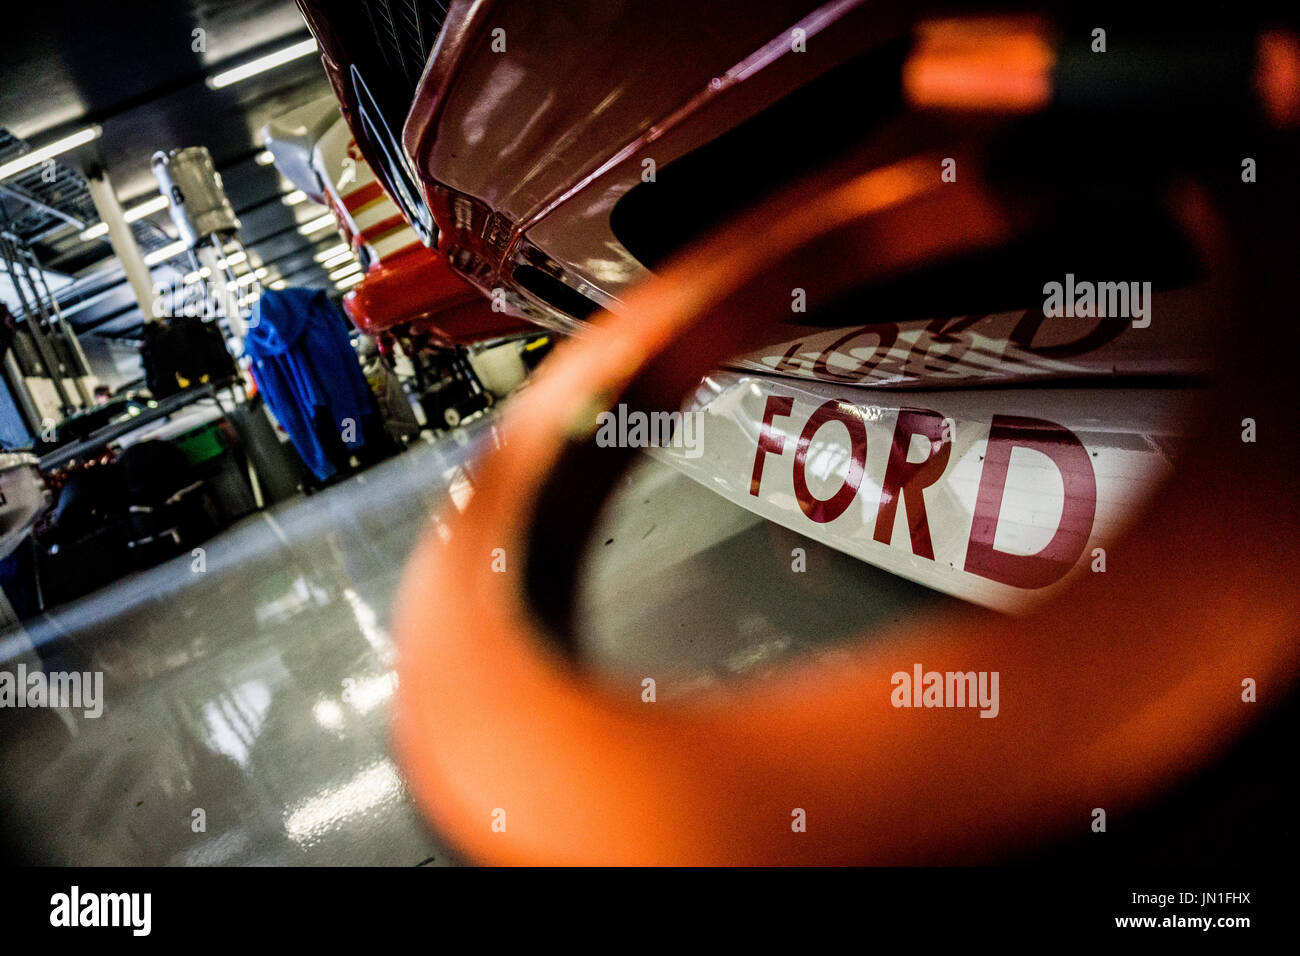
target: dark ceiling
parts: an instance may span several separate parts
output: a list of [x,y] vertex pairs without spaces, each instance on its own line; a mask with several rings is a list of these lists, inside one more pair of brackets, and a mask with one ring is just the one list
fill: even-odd
[[[289,208],[280,199],[290,189],[272,166],[258,165],[259,131],[268,120],[331,92],[319,60],[312,54],[218,91],[208,89],[204,78],[310,36],[292,0],[128,0],[124,2],[44,0],[7,9],[12,25],[0,50],[0,127],[36,147],[95,122],[103,128],[101,139],[58,160],[71,170],[70,185],[50,203],[54,213],[72,212],[74,220],[86,218],[85,195],[78,196],[77,171],[96,163],[106,168],[124,207],[158,195],[149,160],[156,150],[205,145],[212,154],[243,227],[240,237],[252,255],[275,269],[292,285],[329,285],[313,254],[340,241],[332,228],[303,238],[296,226],[324,211],[308,202]],[[129,335],[142,321],[106,238],[82,242],[79,227],[47,218],[35,249],[45,267],[78,279],[61,299],[73,325],[86,334]],[[145,251],[165,245],[176,234],[165,209],[133,224]],[[0,197],[9,216],[31,214],[32,207],[1,187],[32,193],[39,187],[17,177],[0,184]]]

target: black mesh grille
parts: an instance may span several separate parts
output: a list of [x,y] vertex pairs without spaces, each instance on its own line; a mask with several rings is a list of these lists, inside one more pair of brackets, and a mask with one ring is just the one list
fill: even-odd
[[406,89],[413,95],[429,54],[432,50],[447,14],[446,4],[440,0],[364,0],[364,5],[385,63],[401,80]]

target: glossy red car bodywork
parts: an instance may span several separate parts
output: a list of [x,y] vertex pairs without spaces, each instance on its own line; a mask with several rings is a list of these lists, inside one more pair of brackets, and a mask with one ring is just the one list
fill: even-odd
[[[503,287],[526,313],[563,331],[583,320],[517,277],[521,265],[535,269],[598,306],[617,309],[622,297],[651,273],[610,229],[611,210],[621,197],[641,183],[649,160],[662,170],[873,43],[892,37],[900,25],[888,10],[867,18],[862,0],[776,0],[762,3],[721,1],[704,6],[677,0],[612,9],[595,0],[550,7],[506,0],[452,3],[403,129],[403,146],[440,234],[439,246],[456,269],[482,288]],[[795,52],[794,34],[807,38],[807,52]]]
[[[373,245],[376,259],[360,283],[344,297],[344,307],[358,328],[373,337],[384,333],[409,334],[425,340],[425,344],[439,348],[466,346],[538,332],[537,326],[523,318],[492,307],[484,293],[450,270],[445,255],[418,242],[418,234],[425,232],[412,219],[381,149],[368,137],[350,75],[352,66],[346,39],[334,25],[327,4],[302,0],[299,6],[317,38],[323,64],[352,137],[347,151],[360,167],[363,163],[376,178],[367,184],[359,173],[351,190],[329,201],[350,246]],[[394,236],[404,230],[412,241],[390,253],[382,250],[381,239],[394,246]]]
[[452,271],[443,256],[418,244],[377,263],[358,286],[344,296],[344,306],[359,330],[373,336],[407,325],[412,333],[427,336],[437,345],[450,347],[526,333],[536,328],[532,323],[493,309],[480,292]]

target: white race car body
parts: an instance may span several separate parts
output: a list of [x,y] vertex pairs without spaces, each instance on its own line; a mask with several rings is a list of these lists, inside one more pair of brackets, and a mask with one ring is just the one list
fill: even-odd
[[1108,551],[1126,524],[1174,471],[1182,411],[1193,401],[1190,391],[1165,388],[1067,388],[901,392],[721,371],[703,380],[676,442],[655,450],[656,455],[726,498],[766,518],[890,572],[972,602],[1010,612],[1024,611],[1053,592],[1071,573],[1104,573],[1108,563],[1124,559]]
[[[1031,608],[1073,573],[1104,573],[1119,532],[1175,469],[1179,439],[1198,390],[1192,384],[1209,368],[1207,321],[1196,287],[1155,296],[1151,322],[1090,318],[1044,321],[1041,310],[833,329],[790,326],[780,342],[744,355],[701,382],[671,440],[653,453],[696,480],[752,512],[886,570],[972,602],[1013,613]],[[610,422],[625,438],[636,422]]]
[[34,455],[23,453],[2,453],[0,457],[0,558],[7,557],[23,539],[52,502],[49,490],[40,472],[37,460]]

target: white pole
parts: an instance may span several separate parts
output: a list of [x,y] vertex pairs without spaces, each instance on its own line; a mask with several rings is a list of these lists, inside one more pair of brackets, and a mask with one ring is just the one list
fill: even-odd
[[108,237],[114,253],[121,264],[146,322],[157,320],[153,308],[154,295],[151,276],[130,226],[124,218],[122,208],[116,196],[106,171],[100,168],[89,171],[87,182],[92,199],[101,220],[108,227]]

